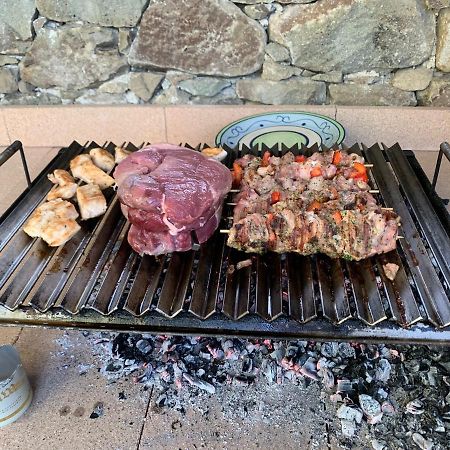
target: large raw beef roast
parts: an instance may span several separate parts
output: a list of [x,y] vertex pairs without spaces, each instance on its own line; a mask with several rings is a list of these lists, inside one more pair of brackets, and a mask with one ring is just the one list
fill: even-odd
[[147,147],[130,155],[116,167],[114,175],[118,188],[118,195],[124,214],[132,224],[128,236],[128,240],[133,249],[140,254],[148,254],[155,255],[191,249],[194,242],[203,243],[214,233],[219,223],[224,198],[231,188],[232,178],[229,169],[217,161],[207,158],[198,152],[170,144],[159,144]]

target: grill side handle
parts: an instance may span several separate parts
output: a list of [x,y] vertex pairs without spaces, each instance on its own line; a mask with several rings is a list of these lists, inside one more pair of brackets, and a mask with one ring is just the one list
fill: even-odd
[[435,170],[433,178],[432,185],[433,190],[435,190],[439,174],[442,161],[442,157],[444,154],[449,162],[450,162],[450,144],[447,142],[442,142],[440,146],[440,148],[438,156],[436,163]]
[[16,140],[9,146],[0,154],[0,168],[4,164],[18,151],[20,152],[22,164],[26,179],[28,187],[32,186],[31,185],[31,181],[25,155],[21,141]]

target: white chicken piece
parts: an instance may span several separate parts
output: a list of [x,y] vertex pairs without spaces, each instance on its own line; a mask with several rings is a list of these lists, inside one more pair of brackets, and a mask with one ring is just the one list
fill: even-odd
[[93,148],[89,153],[91,157],[94,164],[98,167],[106,172],[111,171],[114,167],[115,163],[114,158],[108,151],[102,148]]
[[106,200],[98,185],[94,184],[87,184],[82,186],[78,187],[76,194],[79,208],[82,220],[86,220],[92,218],[97,217],[105,213],[107,208]]
[[68,199],[72,198],[76,194],[77,184],[72,176],[65,170],[57,169],[51,174],[46,175],[50,181],[55,184],[55,185],[47,195],[47,200],[53,200],[57,198]]
[[132,153],[132,152],[125,149],[121,147],[115,147],[115,163],[118,164],[124,160],[128,155]]
[[93,163],[90,156],[85,154],[79,155],[70,161],[70,169],[74,177],[79,179],[87,183],[93,183],[98,185],[101,190],[103,190],[114,185],[115,181],[112,177],[107,174]]
[[73,204],[65,200],[59,198],[54,200],[44,203],[37,208],[26,222],[23,228],[24,232],[33,237],[41,237],[49,246],[54,247],[62,245],[72,238],[80,229],[80,227],[75,219],[79,216]]
[[394,281],[395,278],[399,269],[399,267],[397,264],[391,263],[387,263],[383,265],[383,269],[386,276],[389,280]]

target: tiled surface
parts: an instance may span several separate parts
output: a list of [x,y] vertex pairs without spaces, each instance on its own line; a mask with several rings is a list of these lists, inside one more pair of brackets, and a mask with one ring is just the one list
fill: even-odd
[[339,106],[337,110],[337,120],[342,123],[347,133],[345,142],[350,145],[356,142],[363,142],[368,145],[378,142],[383,142],[387,145],[392,145],[398,142],[404,149],[437,151],[441,142],[450,140],[450,108],[415,108],[367,107],[363,108]]
[[[151,391],[144,391],[142,385],[135,384],[129,379],[123,379],[115,383],[108,383],[105,377],[98,373],[96,362],[80,331],[64,332],[60,331],[28,328],[22,331],[16,345],[34,390],[34,398],[29,410],[16,422],[0,430],[0,448],[7,450],[25,450],[114,449],[136,449],[139,441]],[[103,415],[95,419],[90,417],[94,407],[99,401],[105,406]],[[9,342],[11,336],[8,329],[0,327],[0,344]],[[119,392],[124,394],[126,401],[119,399]]]
[[432,150],[436,151],[443,140],[450,140],[450,108],[374,107],[354,107],[327,105],[319,106],[308,105],[282,106],[247,105],[243,106],[225,105],[187,105],[177,106],[139,105],[90,106],[71,105],[63,106],[8,106],[0,109],[0,145],[7,145],[11,140],[18,139],[28,146],[65,146],[75,139],[80,141],[95,140],[101,143],[107,140],[120,143],[124,141],[140,142],[206,142],[212,144],[218,131],[229,123],[239,118],[258,113],[282,111],[311,111],[335,117],[343,124],[347,131],[346,143],[350,145],[356,142],[364,142],[369,144],[382,141],[389,145],[398,142],[405,148]]
[[[24,145],[36,147],[47,146],[65,146],[76,140],[83,143],[89,140],[94,140],[101,144],[106,141],[121,143],[125,141],[134,141],[140,143],[145,141],[160,142],[166,141],[166,134],[164,112],[164,108],[157,106],[144,106],[140,107],[126,106],[66,106],[37,107],[23,106],[21,107],[4,107],[2,112],[5,118],[9,136],[13,139],[21,140]],[[0,140],[0,145],[4,144]]]

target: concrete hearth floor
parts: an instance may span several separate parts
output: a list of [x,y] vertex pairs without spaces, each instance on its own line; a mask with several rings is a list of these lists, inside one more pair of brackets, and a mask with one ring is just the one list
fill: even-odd
[[[29,410],[16,422],[0,430],[0,448],[5,450],[52,449],[64,450],[113,449],[254,449],[329,449],[326,442],[331,442],[331,448],[341,448],[333,444],[335,438],[327,434],[327,424],[332,423],[336,430],[339,426],[334,411],[325,412],[319,399],[320,389],[316,383],[306,388],[285,385],[273,387],[280,390],[276,401],[266,398],[260,398],[263,408],[274,410],[280,420],[269,425],[261,419],[250,417],[240,423],[225,419],[220,412],[220,405],[213,395],[204,406],[210,410],[207,419],[194,409],[188,409],[184,415],[174,410],[156,407],[154,395],[130,377],[111,383],[98,371],[99,363],[94,355],[95,350],[81,331],[65,331],[44,329],[0,327],[0,344],[14,344],[19,352],[34,389],[34,398]],[[104,408],[103,416],[93,419],[89,417],[98,403],[102,403]],[[295,417],[290,418],[288,404],[293,404],[296,410]],[[299,442],[298,433],[304,438]],[[235,386],[224,389],[240,389]]]

